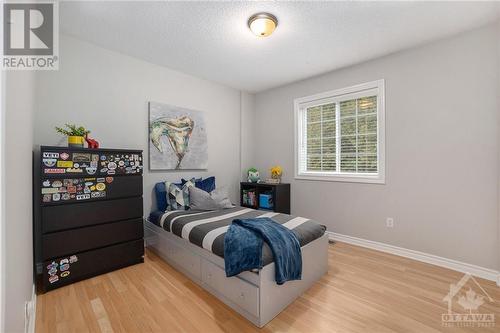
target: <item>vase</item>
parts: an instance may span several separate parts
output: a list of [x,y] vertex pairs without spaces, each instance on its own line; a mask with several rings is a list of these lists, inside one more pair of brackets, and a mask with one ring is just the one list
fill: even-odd
[[277,184],[280,184],[281,182],[281,176],[272,176],[270,177],[274,180],[273,182]]
[[68,147],[73,148],[84,148],[84,137],[82,136],[68,136]]

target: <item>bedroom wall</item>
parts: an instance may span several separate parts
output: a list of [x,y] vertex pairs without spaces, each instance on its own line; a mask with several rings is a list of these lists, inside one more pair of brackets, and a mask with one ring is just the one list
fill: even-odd
[[[145,215],[149,214],[152,206],[153,187],[156,182],[167,180],[176,181],[183,177],[216,175],[217,186],[227,187],[232,200],[237,201],[240,176],[240,91],[175,71],[111,51],[66,35],[60,35],[60,71],[40,72],[37,76],[37,81],[35,143],[47,145],[66,145],[65,141],[54,130],[54,126],[69,123],[83,124],[92,130],[92,136],[98,140],[102,147],[125,148],[138,148],[144,150],[145,165],[144,180],[144,199]],[[155,101],[203,111],[206,115],[208,138],[208,170],[180,171],[161,172],[148,170],[148,101]]]
[[[500,35],[496,24],[433,43],[260,93],[256,95],[256,126],[263,135],[256,136],[256,162],[261,171],[273,164],[281,164],[284,168],[284,181],[292,183],[292,213],[316,219],[334,232],[399,246],[494,269],[500,269],[498,234],[498,183],[499,165],[497,154],[499,149],[497,123],[498,119],[497,98],[499,92],[497,51]],[[293,99],[379,79],[386,79],[386,185],[297,180],[293,179],[294,159],[294,140]],[[393,217],[396,225],[393,229],[385,228],[386,217]]]
[[241,92],[241,179],[247,179],[247,171],[255,162],[255,134],[256,136],[255,127],[255,95],[247,92]]
[[5,72],[5,105],[4,126],[5,132],[1,132],[3,144],[3,176],[2,193],[2,247],[0,251],[2,266],[2,309],[0,332],[23,332],[25,328],[24,306],[26,302],[31,300],[33,288],[32,229],[32,204],[31,200],[32,184],[32,161],[33,133],[35,74],[30,71],[18,71],[16,72]]

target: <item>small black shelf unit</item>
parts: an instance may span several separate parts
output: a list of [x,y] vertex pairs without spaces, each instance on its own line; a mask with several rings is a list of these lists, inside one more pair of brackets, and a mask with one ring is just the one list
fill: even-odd
[[[279,213],[290,214],[290,184],[286,183],[274,184],[266,183],[240,182],[240,206],[256,209],[271,210]],[[273,203],[273,209],[267,209],[260,207],[259,202],[260,194],[266,194],[268,193],[271,195]],[[243,197],[244,191],[254,191],[255,195],[256,201],[254,205],[248,205],[244,203]]]
[[37,290],[43,292],[120,268],[134,264],[143,262],[144,249],[143,232],[143,159],[141,150],[109,149],[92,149],[42,146],[34,152],[34,180],[33,184],[34,222],[34,265]]

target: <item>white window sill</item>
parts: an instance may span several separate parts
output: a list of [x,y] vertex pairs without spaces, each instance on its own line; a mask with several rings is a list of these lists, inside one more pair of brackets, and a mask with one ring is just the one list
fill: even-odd
[[368,176],[370,175],[351,175],[347,174],[341,175],[336,175],[314,174],[299,174],[295,175],[295,179],[300,180],[320,181],[337,182],[367,183],[368,184],[385,184],[385,177],[378,175]]

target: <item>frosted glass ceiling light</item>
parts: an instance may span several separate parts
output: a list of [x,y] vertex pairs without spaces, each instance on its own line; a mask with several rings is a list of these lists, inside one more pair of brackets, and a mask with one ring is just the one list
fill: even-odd
[[250,29],[256,36],[261,37],[266,37],[272,34],[278,24],[278,20],[274,15],[267,13],[258,13],[251,16],[248,21],[248,25]]

